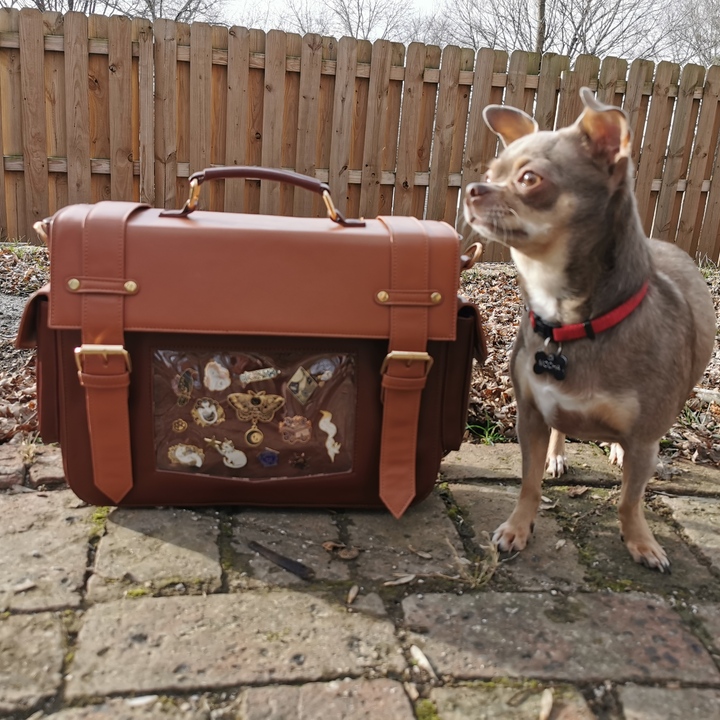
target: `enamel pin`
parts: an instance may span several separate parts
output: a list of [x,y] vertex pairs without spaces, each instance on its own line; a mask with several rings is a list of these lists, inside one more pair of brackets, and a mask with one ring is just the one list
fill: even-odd
[[318,424],[319,429],[328,435],[325,444],[326,449],[332,463],[334,461],[335,457],[339,452],[341,448],[341,444],[334,440],[335,436],[337,433],[337,427],[332,421],[332,415],[329,411],[321,410],[322,417]]
[[235,448],[233,441],[226,439],[219,441],[214,438],[211,439],[205,438],[205,441],[222,455],[224,465],[231,468],[243,468],[247,463],[247,457],[245,453]]
[[228,396],[228,402],[235,408],[238,419],[244,422],[251,422],[251,428],[245,433],[245,440],[251,447],[256,447],[263,442],[264,435],[258,427],[258,422],[270,422],[279,408],[285,404],[285,399],[278,395],[268,395],[263,391],[249,391],[245,393],[235,393]]
[[204,372],[203,384],[209,391],[214,392],[222,391],[228,388],[231,383],[230,373],[228,369],[216,361],[211,361],[206,364]]
[[215,400],[205,397],[197,400],[191,412],[195,423],[203,427],[220,424],[225,421],[225,413],[223,409]]
[[172,430],[177,433],[182,433],[186,431],[188,427],[188,425],[186,421],[182,419],[176,419],[172,424]]
[[181,407],[187,404],[191,397],[197,372],[193,369],[188,368],[174,378],[171,382],[172,389],[177,396],[177,405]]
[[184,444],[180,443],[170,447],[168,453],[168,458],[173,465],[177,465],[201,467],[204,461],[204,451],[199,447],[189,444]]
[[278,376],[280,373],[276,368],[262,368],[256,370],[246,371],[240,374],[239,377],[240,383],[244,386],[251,383],[272,379]]
[[312,426],[310,420],[300,415],[291,417],[287,417],[279,423],[279,428],[283,441],[290,444],[300,444],[307,443],[311,438],[311,430]]
[[290,379],[288,383],[288,390],[301,404],[305,405],[319,385],[309,372],[302,367],[299,367]]
[[290,464],[294,467],[298,469],[303,470],[307,468],[308,463],[304,452],[298,452],[293,454],[292,458],[290,460]]
[[268,468],[277,466],[279,462],[279,457],[280,453],[276,451],[271,448],[266,448],[257,455],[258,460],[262,466]]
[[328,358],[322,358],[314,363],[310,368],[309,372],[318,383],[321,386],[333,377],[336,367],[336,362]]

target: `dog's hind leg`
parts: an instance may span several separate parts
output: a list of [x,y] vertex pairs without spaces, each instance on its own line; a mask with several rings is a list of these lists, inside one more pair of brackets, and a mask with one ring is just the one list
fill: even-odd
[[566,436],[554,428],[553,428],[550,435],[549,445],[545,463],[545,467],[550,477],[557,478],[564,474],[568,470],[567,460],[564,451],[565,440]]
[[622,537],[631,555],[636,562],[664,572],[670,572],[670,563],[664,550],[655,539],[644,516],[643,499],[645,488],[656,467],[658,448],[658,442],[624,446],[623,476],[621,494],[619,504],[619,514]]
[[541,490],[550,431],[542,416],[534,406],[523,404],[523,408],[519,407],[517,428],[522,457],[522,483],[519,497],[511,516],[496,529],[493,535],[493,541],[502,552],[524,549],[534,526],[534,522],[541,499]]

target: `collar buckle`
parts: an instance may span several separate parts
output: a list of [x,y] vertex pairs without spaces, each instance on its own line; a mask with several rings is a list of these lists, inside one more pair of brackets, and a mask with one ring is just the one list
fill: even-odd
[[536,333],[540,334],[543,338],[553,340],[553,334],[554,330],[560,328],[561,324],[552,324],[545,321],[534,313],[531,313],[532,323],[533,328]]

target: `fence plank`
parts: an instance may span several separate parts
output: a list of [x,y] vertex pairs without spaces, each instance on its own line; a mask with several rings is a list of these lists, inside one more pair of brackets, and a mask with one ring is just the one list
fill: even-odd
[[598,80],[597,97],[599,101],[608,105],[613,105],[620,106],[622,101],[622,97],[617,91],[618,85],[625,82],[627,71],[627,61],[619,58],[609,56],[603,60]]
[[[463,195],[468,184],[483,180],[490,161],[496,154],[497,137],[486,125],[482,113],[485,107],[491,103],[492,78],[497,69],[497,52],[489,49],[480,49],[476,56],[471,97],[471,103],[468,115],[468,127],[462,178],[462,189]],[[471,236],[472,228],[463,221],[459,230],[466,242]],[[503,71],[506,66],[507,56],[502,52]]]
[[678,199],[677,184],[686,171],[683,160],[692,143],[692,136],[688,139],[688,132],[694,130],[696,117],[693,111],[695,89],[702,86],[705,69],[696,65],[685,65],[680,80],[678,96],[675,106],[671,133],[665,162],[661,174],[661,186],[658,196],[652,235],[660,239],[674,241],[677,231],[677,217],[673,223],[676,200]]
[[[22,155],[23,151],[22,126],[22,97],[20,53],[18,48],[4,49],[0,54],[0,83],[3,101],[2,108],[3,142],[5,155]],[[26,219],[24,180],[23,173],[9,171],[2,169],[4,173],[5,191],[4,201],[6,202],[7,233],[10,238],[19,238],[25,235]],[[18,34],[19,26],[19,13],[18,9],[0,8],[0,32]]]
[[[712,135],[709,144],[708,164],[711,179],[705,205],[705,210],[700,230],[694,234],[698,236],[696,256],[699,259],[708,259],[717,263],[720,259],[720,155],[717,151],[718,136],[720,120],[720,108],[715,107],[716,118],[713,127]],[[712,81],[712,85],[708,91],[711,105],[715,106],[716,95],[720,95],[720,66],[713,66],[709,71],[706,86]]]
[[648,107],[648,96],[644,95],[643,91],[646,84],[652,81],[654,66],[653,62],[637,58],[631,65],[622,106],[628,115],[628,119],[633,141],[632,154],[633,163],[636,168],[639,158]]
[[[438,82],[423,82],[420,121],[416,153],[418,160],[417,172],[429,174],[434,127],[435,112],[438,92]],[[413,199],[412,215],[419,218],[425,217],[428,192],[428,186],[416,184]],[[426,46],[426,58],[425,63],[426,71],[430,69],[439,73],[442,53],[441,48],[437,46]]]
[[[187,51],[187,62],[177,62],[177,124],[176,147],[178,167],[176,182],[176,195],[180,205],[188,196],[189,192],[190,158],[192,139],[191,131],[190,100],[191,76],[190,56],[191,34],[191,25],[184,23],[176,23],[177,56],[180,61],[181,51]],[[182,176],[180,170],[181,163],[187,163],[188,171],[187,175]]]
[[535,111],[535,116],[539,130],[554,130],[559,92],[559,84],[562,73],[569,70],[571,60],[566,56],[550,53],[542,57],[538,82],[537,99]]
[[[329,168],[333,118],[335,75],[326,72],[321,74],[319,95],[315,168]],[[331,37],[322,37],[322,65],[327,68],[330,63],[336,64],[338,45],[337,41]],[[313,203],[311,215],[315,217],[327,216],[327,212],[324,202],[321,197],[312,193],[311,198]]]
[[71,12],[65,15],[64,31],[65,47],[64,54],[65,66],[66,100],[65,104],[67,141],[66,154],[68,165],[67,175],[69,204],[91,202],[91,184],[88,91],[88,21],[84,14],[77,12]]
[[[300,173],[315,177],[318,134],[317,127],[323,46],[322,36],[315,34],[307,34],[302,40],[300,80],[295,170]],[[313,211],[313,194],[308,192],[296,192],[294,196],[293,215],[310,216]]]
[[522,51],[514,51],[510,57],[510,62],[507,75],[507,82],[505,90],[504,105],[524,110],[526,102],[525,95],[525,90],[528,71],[530,53]]
[[[226,165],[227,103],[228,68],[227,64],[213,63],[211,69],[211,108],[209,122],[211,131],[209,160],[211,165]],[[208,208],[213,211],[222,211],[224,207],[225,185],[227,181],[222,180],[209,183],[208,191]],[[228,29],[223,26],[212,26],[211,42],[213,55],[219,52],[228,52]]]
[[[288,58],[299,59],[302,53],[302,37],[296,33],[286,33],[286,43],[284,73],[284,94],[282,116],[282,123],[280,167],[295,169],[297,149],[297,136],[298,116],[300,97],[300,67],[289,69],[287,62]],[[284,216],[292,216],[296,188],[288,183],[279,183],[279,206],[277,213]],[[304,194],[302,190],[297,189],[297,194]]]
[[[398,141],[403,85],[403,81],[399,79],[393,79],[397,70],[404,70],[405,54],[405,47],[400,43],[393,43],[391,47],[391,54],[390,77],[387,94],[385,118],[383,124],[383,132],[381,156],[381,179],[387,173],[394,173],[396,169]],[[388,215],[392,214],[394,185],[381,181],[379,188],[379,194],[378,215]]]
[[131,51],[132,25],[128,17],[114,16],[108,20],[108,37],[109,47],[108,62],[110,71],[108,85],[110,131],[111,184],[111,199],[116,200],[133,200],[132,119],[132,86],[131,82],[132,56]]
[[702,191],[703,180],[710,178],[714,149],[717,143],[717,127],[720,116],[718,112],[718,104],[720,100],[720,66],[713,65],[708,71],[703,90],[703,95],[689,169],[686,182],[676,240],[676,244],[684,249],[694,258],[698,248],[698,235],[696,231],[702,222],[705,200]]
[[393,46],[388,40],[377,40],[373,45],[367,107],[364,145],[363,149],[362,178],[360,200],[360,214],[367,217],[373,217],[378,214],[380,203],[380,186],[382,170],[383,150],[388,110],[388,97]]
[[357,71],[358,41],[349,37],[343,37],[339,42],[338,46],[334,93],[329,169],[329,185],[335,206],[343,213],[347,213],[348,203],[348,173],[350,165],[351,139],[355,102],[355,80]]
[[[478,159],[478,168],[483,176],[492,161],[496,157],[498,146],[498,138],[486,125],[482,116],[482,110],[488,104],[501,104],[503,99],[504,87],[492,84],[487,89],[483,91],[477,103],[473,100],[470,115],[479,130],[477,136],[477,149],[474,153]],[[492,75],[502,74],[506,72],[508,65],[508,54],[503,51],[491,51],[493,55],[488,55],[481,50],[483,66],[487,61],[488,67],[476,68],[476,73],[481,72],[486,78],[492,69]],[[509,249],[498,243],[490,243],[484,242],[483,258],[487,261],[501,261],[509,259]],[[463,236],[467,235],[468,242],[475,242],[475,237],[471,235],[469,228],[463,228]]]
[[[47,157],[61,157],[65,155],[67,147],[67,137],[65,117],[66,108],[65,91],[65,77],[64,58],[62,53],[44,51],[44,76],[41,80],[44,87],[46,134],[46,149]],[[48,172],[48,187],[49,213],[53,214],[56,210],[68,204],[67,174]],[[45,12],[42,16],[44,36],[51,35],[63,39],[63,15],[57,12]],[[28,233],[32,238],[33,232]],[[42,43],[45,45],[45,36]]]
[[[250,52],[248,104],[249,108],[249,121],[248,143],[246,151],[248,165],[262,165],[263,137],[263,122],[264,114],[263,101],[265,89],[265,69],[254,69],[253,61],[260,53],[265,54],[266,35],[262,30],[250,29]],[[245,212],[259,212],[261,188],[259,181],[245,181]]]
[[[246,165],[246,150],[249,120],[248,100],[249,84],[250,35],[246,28],[234,26],[230,29],[228,37],[226,149],[226,162],[230,165]],[[243,212],[245,207],[244,197],[245,193],[245,181],[238,179],[225,182],[224,209],[230,212]]]
[[444,48],[442,56],[431,164],[427,214],[428,219],[443,220],[445,216],[448,183],[453,136],[455,131],[456,113],[459,90],[459,75],[462,56],[462,50],[458,46],[449,45]]
[[[20,106],[21,91],[20,86],[20,53],[13,48],[1,48],[0,56],[0,159],[7,155],[22,155],[22,112]],[[24,232],[25,204],[21,173],[7,172],[4,161],[0,171],[0,238],[17,238],[21,234],[18,230],[21,224]],[[7,8],[0,8],[0,32],[17,32],[20,20],[20,14],[18,10]],[[35,232],[31,237],[35,241]]]
[[[0,241],[6,241],[10,239],[8,224],[8,209],[6,195],[5,173],[4,162],[2,167],[0,167]],[[0,159],[4,159],[3,120],[2,112],[0,112]],[[0,82],[0,109],[4,103],[4,91],[2,87],[2,82]],[[36,240],[33,234],[32,241]],[[0,68],[2,67],[2,63],[0,59]]]
[[[465,134],[464,130],[467,126],[470,100],[470,86],[463,85],[458,87],[457,98],[454,120],[455,130],[452,141],[449,168],[448,166],[449,175],[456,174],[461,174],[463,165],[463,158],[465,146]],[[446,192],[445,214],[442,219],[452,226],[456,226],[459,212],[460,187],[450,182],[448,176],[448,186]],[[472,72],[474,63],[474,52],[469,49],[462,49],[460,59],[460,72]]]
[[646,233],[649,233],[655,208],[655,198],[652,191],[652,183],[663,160],[666,148],[672,112],[673,99],[669,95],[670,84],[677,84],[679,72],[678,66],[668,62],[661,62],[657,68],[645,134],[643,142],[635,190],[640,215]]
[[45,110],[44,83],[39,81],[44,75],[44,48],[42,15],[39,11],[23,9],[20,13],[20,55],[22,92],[23,152],[25,163],[24,175],[26,200],[26,213],[24,234],[28,237],[34,223],[46,217],[49,211],[47,152],[47,140],[45,122]]
[[[111,158],[109,129],[110,125],[108,92],[110,70],[107,56],[96,54],[90,54],[88,58],[89,86],[90,148],[90,158]],[[110,175],[93,173],[91,163],[91,186],[92,202],[111,199]],[[88,19],[88,36],[96,38],[108,39],[108,17],[92,14]]]
[[561,78],[561,88],[557,124],[558,128],[570,126],[579,116],[582,111],[583,107],[579,93],[580,87],[589,86],[597,82],[598,74],[600,67],[600,58],[588,55],[580,55],[575,62],[575,67],[573,71],[564,73]]
[[[271,30],[266,36],[265,63],[265,88],[263,104],[262,161],[264,167],[279,168],[282,162],[282,137],[285,91],[286,35],[283,31]],[[280,207],[280,188],[277,182],[263,181],[261,185],[260,202],[260,212],[266,214],[278,214]]]
[[177,115],[178,98],[177,93],[177,30],[175,22],[158,18],[154,25],[154,33],[156,42],[154,63],[155,75],[155,202],[158,207],[172,208],[177,206],[177,137],[178,132]]
[[139,188],[139,201],[153,205],[155,202],[155,185],[154,164],[155,158],[154,135],[154,57],[153,26],[150,20],[140,18],[133,20],[137,35],[139,48],[138,71],[139,96],[138,101],[139,127],[139,161],[140,165]]
[[369,70],[374,50],[373,45],[368,41],[359,41],[358,46],[358,72],[362,66],[367,65],[368,69],[368,76],[361,76],[359,71],[355,83],[354,115],[351,136],[351,146],[349,160],[349,170],[351,174],[357,170],[361,180],[361,184],[350,184],[348,188],[348,216],[362,216],[361,202],[362,190],[362,173],[364,165],[364,157],[370,86],[370,75]]
[[[190,124],[189,151],[190,173],[198,172],[209,166],[211,161],[211,147],[212,67],[212,29],[207,23],[193,23],[190,27],[190,66],[189,89]],[[210,188],[206,188],[201,195],[201,207],[208,208]]]
[[415,189],[415,174],[419,169],[419,160],[417,152],[421,120],[426,54],[426,48],[423,44],[415,42],[409,45],[406,58],[403,100],[398,150],[394,203],[394,215],[413,215],[413,204]]

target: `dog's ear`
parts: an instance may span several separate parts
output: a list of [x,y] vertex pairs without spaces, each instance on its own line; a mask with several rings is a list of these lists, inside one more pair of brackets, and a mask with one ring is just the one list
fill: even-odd
[[623,110],[615,106],[604,105],[597,100],[589,88],[583,87],[580,91],[581,98],[585,108],[575,125],[588,137],[594,155],[604,158],[610,166],[614,166],[624,158],[623,165],[631,155],[631,134],[626,114]]
[[486,123],[491,130],[500,137],[504,147],[523,136],[534,133],[539,129],[535,120],[521,110],[507,106],[489,105],[483,109],[483,116]]

